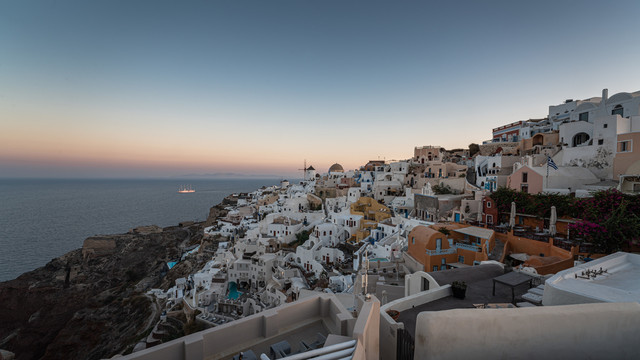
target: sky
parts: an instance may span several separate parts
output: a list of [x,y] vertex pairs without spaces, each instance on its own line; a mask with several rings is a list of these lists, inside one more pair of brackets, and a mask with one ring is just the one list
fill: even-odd
[[371,160],[410,159],[415,146],[436,145],[451,149],[490,139],[492,128],[518,120],[546,117],[549,105],[596,96],[606,87],[610,93],[640,91],[639,1],[350,1],[346,0],[296,1],[139,1],[28,1],[0,1],[0,177],[161,177],[229,172],[239,174],[295,176],[305,161],[323,173],[334,162],[352,170]]

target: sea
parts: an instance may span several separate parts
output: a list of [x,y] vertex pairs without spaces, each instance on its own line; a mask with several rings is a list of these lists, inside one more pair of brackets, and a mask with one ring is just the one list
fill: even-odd
[[[171,226],[183,221],[205,221],[211,207],[218,204],[229,194],[254,191],[263,186],[278,185],[281,179],[267,179],[245,178],[241,179],[205,179],[194,180],[172,179],[111,179],[107,180],[89,179],[0,179],[0,281],[11,280],[23,273],[43,266],[53,259],[75,249],[81,248],[86,238],[95,235],[124,233],[137,226],[146,225]],[[183,194],[177,192],[180,186],[191,186],[196,192]]]

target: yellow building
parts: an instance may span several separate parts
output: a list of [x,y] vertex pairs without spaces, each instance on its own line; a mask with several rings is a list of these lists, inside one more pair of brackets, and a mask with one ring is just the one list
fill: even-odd
[[350,211],[351,215],[359,215],[363,216],[359,229],[351,237],[350,242],[359,242],[367,238],[370,234],[370,230],[377,227],[379,222],[380,222],[391,217],[391,210],[374,199],[369,197],[361,197],[357,202],[351,204]]

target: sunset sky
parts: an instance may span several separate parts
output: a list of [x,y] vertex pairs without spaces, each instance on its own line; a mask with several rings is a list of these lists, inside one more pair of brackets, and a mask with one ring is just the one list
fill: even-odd
[[294,176],[305,160],[323,172],[335,161],[352,170],[372,159],[405,159],[412,156],[414,146],[439,145],[446,148],[463,147],[491,138],[491,128],[514,121],[547,116],[548,106],[568,100],[599,96],[604,87],[612,93],[640,90],[639,1],[349,1],[345,0],[301,1],[6,1],[0,2],[0,177],[158,177],[221,172]]

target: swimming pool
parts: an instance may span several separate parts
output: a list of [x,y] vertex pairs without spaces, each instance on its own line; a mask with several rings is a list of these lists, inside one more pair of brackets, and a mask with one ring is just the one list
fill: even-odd
[[237,284],[234,282],[229,282],[229,292],[228,299],[230,299],[234,300],[238,299],[241,294],[242,293],[237,290]]

